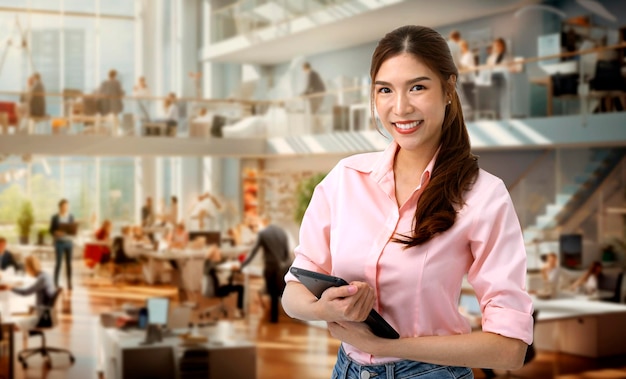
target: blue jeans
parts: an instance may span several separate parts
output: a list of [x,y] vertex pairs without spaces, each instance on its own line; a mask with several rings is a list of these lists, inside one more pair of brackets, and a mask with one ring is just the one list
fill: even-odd
[[340,347],[336,364],[332,373],[332,379],[367,379],[371,378],[380,379],[408,379],[412,378],[429,379],[472,379],[474,378],[471,368],[461,367],[445,366],[406,360],[397,361],[384,364],[362,365],[349,358],[342,347]]
[[56,287],[58,287],[58,279],[61,268],[63,257],[65,257],[66,266],[67,282],[68,289],[72,289],[71,280],[72,272],[71,268],[73,243],[69,240],[58,239],[54,242],[56,261],[55,259],[54,278],[54,282]]

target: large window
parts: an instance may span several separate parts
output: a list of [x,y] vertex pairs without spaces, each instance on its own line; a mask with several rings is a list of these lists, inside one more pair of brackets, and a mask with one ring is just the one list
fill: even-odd
[[[20,92],[26,89],[27,78],[34,72],[40,72],[46,92],[53,93],[62,93],[65,89],[77,90],[87,93],[93,92],[107,76],[109,70],[116,69],[126,93],[130,94],[135,77],[134,67],[135,35],[134,0],[28,0],[20,2],[0,0],[0,6],[6,8],[0,12],[0,40],[11,39],[11,44],[0,45],[0,57],[6,54],[4,61],[0,65],[0,92]],[[53,115],[61,113],[61,97],[48,97],[47,102],[47,113]],[[0,99],[17,100],[16,95],[0,95]]]
[[135,223],[135,208],[140,205],[135,203],[135,159],[123,157],[108,158],[88,157],[54,157],[30,156],[18,157],[12,156],[4,159],[0,164],[0,234],[14,241],[17,237],[16,222],[24,201],[31,201],[35,223],[31,232],[32,237],[37,230],[48,228],[50,217],[57,211],[59,199],[66,198],[70,204],[70,210],[80,224],[82,229],[91,228],[97,222],[108,219],[118,225]]

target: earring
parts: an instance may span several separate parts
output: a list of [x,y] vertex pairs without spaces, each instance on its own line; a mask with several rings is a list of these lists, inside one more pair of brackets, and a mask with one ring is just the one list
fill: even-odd
[[451,99],[450,101],[449,99],[447,104],[451,104]]

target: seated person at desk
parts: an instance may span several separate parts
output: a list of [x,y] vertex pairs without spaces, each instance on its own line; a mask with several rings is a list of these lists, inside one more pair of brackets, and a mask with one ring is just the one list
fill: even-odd
[[104,220],[101,226],[94,234],[94,238],[98,241],[108,243],[110,243],[111,239],[112,229],[112,224],[110,220]]
[[174,229],[169,233],[167,239],[168,247],[171,249],[185,249],[189,241],[189,236],[185,228],[184,222],[183,224],[182,222],[175,225]]
[[590,267],[585,274],[580,277],[574,283],[570,285],[569,289],[575,291],[580,291],[587,295],[598,295],[598,290],[599,278],[602,274],[602,264],[598,261],[594,261]]
[[[234,292],[237,292],[237,309],[235,313],[235,317],[243,317],[244,313],[243,309],[244,293],[244,288],[242,284],[234,284],[233,279],[234,272],[239,271],[239,266],[238,262],[234,262],[229,266],[228,262],[225,262],[221,254],[221,251],[218,246],[213,244],[209,246],[209,251],[205,262],[204,273],[207,284],[203,291],[203,298],[220,297],[225,297]],[[204,309],[202,316],[210,316],[212,309]],[[228,308],[220,310],[228,314]]]
[[37,327],[40,317],[43,312],[43,307],[49,304],[56,290],[52,276],[48,273],[43,271],[39,259],[32,255],[25,258],[25,270],[28,275],[34,277],[35,281],[27,287],[10,287],[11,291],[19,295],[26,296],[34,294],[36,299],[35,305],[28,314],[22,317],[15,317],[15,323],[22,332],[24,341],[23,346],[27,346],[28,331]]
[[139,245],[146,245],[153,244],[153,243],[149,236],[145,234],[143,228],[140,226],[132,226],[134,227],[129,227],[129,228],[131,232],[132,242]]
[[7,243],[6,239],[4,237],[0,237],[0,270],[3,271],[13,266],[14,272],[21,271],[21,266],[19,265],[10,251],[8,251],[6,247]]

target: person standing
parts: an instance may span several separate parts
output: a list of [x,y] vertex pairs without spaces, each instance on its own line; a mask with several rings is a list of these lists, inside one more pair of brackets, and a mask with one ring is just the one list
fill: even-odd
[[464,72],[459,75],[459,80],[465,102],[469,107],[471,111],[475,111],[475,81],[476,73],[475,69],[476,65],[475,61],[475,57],[473,53],[469,48],[468,42],[465,40],[460,40],[459,45],[461,49],[461,56],[458,69]]
[[141,226],[144,227],[148,227],[153,226],[155,220],[153,206],[152,202],[152,198],[150,196],[146,197],[145,205],[141,208]]
[[320,132],[320,124],[321,122],[316,115],[317,115],[324,101],[324,95],[322,95],[326,89],[323,80],[317,71],[313,70],[309,62],[304,62],[302,68],[307,77],[307,83],[304,91],[302,95],[307,96],[309,103],[309,108],[312,118],[313,126],[312,128],[313,132]]
[[507,95],[507,81],[508,71],[506,55],[506,43],[503,38],[498,38],[493,41],[492,45],[491,52],[487,59],[486,64],[492,67],[491,80],[491,95],[490,97],[492,102],[491,106],[495,113],[495,118],[498,119],[502,118],[509,105],[509,99]]
[[35,72],[32,77],[32,82],[31,93],[29,97],[30,104],[29,105],[29,113],[30,117],[42,117],[46,116],[46,107],[45,92],[45,88],[42,82],[41,75],[37,72]]
[[[456,86],[458,72],[444,38],[432,28],[409,25],[392,30],[380,40],[372,56],[370,72],[372,120],[378,120],[392,140],[384,151],[361,154],[342,159],[315,189],[300,228],[300,244],[295,250],[293,266],[343,278],[349,285],[327,289],[318,300],[291,272],[284,277],[287,282],[282,301],[286,314],[298,319],[326,321],[331,334],[342,342],[332,377],[353,378],[472,378],[472,367],[512,370],[522,366],[526,350],[533,340],[532,300],[526,289],[526,251],[521,228],[510,196],[502,180],[479,168],[477,158],[473,153]],[[482,316],[482,331],[474,333],[459,310],[458,301],[465,277],[473,288],[480,305]],[[375,336],[363,322],[374,308],[401,336],[392,340]]]
[[73,245],[72,236],[69,235],[62,229],[61,224],[69,224],[74,223],[74,217],[69,211],[69,202],[65,199],[61,199],[58,204],[58,213],[52,216],[49,230],[54,240],[55,257],[54,280],[55,287],[58,287],[58,280],[63,260],[65,260],[67,289],[72,290],[72,257]]
[[103,81],[100,87],[100,91],[99,92],[102,97],[100,100],[100,113],[104,115],[111,114],[117,115],[123,111],[123,103],[122,98],[124,94],[121,84],[117,78],[117,71],[113,69],[109,71],[108,80]]
[[289,239],[286,232],[281,228],[276,225],[271,224],[268,217],[264,217],[261,221],[262,229],[259,231],[256,242],[250,253],[241,266],[241,270],[252,261],[260,249],[263,248],[264,271],[264,275],[267,291],[271,299],[270,318],[270,323],[277,323],[279,314],[279,300],[283,293],[285,286],[283,278],[287,272],[290,263],[291,263],[289,251]]
[[460,31],[456,30],[452,30],[449,35],[448,44],[448,48],[450,49],[450,53],[457,69],[461,68],[461,62],[462,52],[460,43],[462,39],[461,40],[461,35]]

